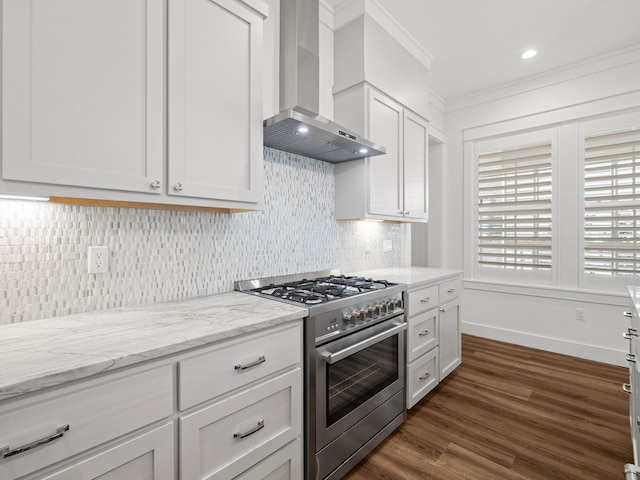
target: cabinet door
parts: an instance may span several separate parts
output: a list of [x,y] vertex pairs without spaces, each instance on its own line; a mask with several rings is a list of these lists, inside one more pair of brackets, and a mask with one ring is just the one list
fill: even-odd
[[5,0],[2,6],[2,178],[6,180],[143,192],[160,193],[151,187],[152,182],[162,180],[163,158],[163,42],[164,14],[162,2],[154,0]]
[[372,141],[385,146],[387,150],[386,154],[368,159],[369,175],[369,213],[402,217],[403,207],[403,169],[402,160],[403,152],[402,131],[403,111],[402,107],[385,96],[370,89],[369,106],[369,136]]
[[451,372],[461,363],[461,342],[460,319],[460,300],[456,299],[439,307],[440,312],[439,317],[439,323],[440,339],[439,343],[440,355],[440,380],[444,379]]
[[261,88],[262,17],[235,0],[169,0],[169,131],[168,194],[213,199],[258,203],[262,195],[262,94]]
[[51,475],[45,477],[41,480],[70,480],[74,479],[91,480],[171,480],[175,479],[174,470],[174,443],[173,424],[170,423],[134,438],[84,460]]
[[403,127],[404,133],[404,217],[428,219],[428,122],[420,117],[405,110]]

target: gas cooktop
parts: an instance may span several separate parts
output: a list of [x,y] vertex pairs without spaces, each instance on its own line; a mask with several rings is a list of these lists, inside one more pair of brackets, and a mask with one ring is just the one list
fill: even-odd
[[236,283],[236,289],[242,291],[308,305],[316,305],[353,297],[371,292],[384,290],[397,285],[385,280],[378,280],[357,276],[349,276],[341,274],[337,270],[327,272],[317,272],[313,274],[304,274],[245,281]]

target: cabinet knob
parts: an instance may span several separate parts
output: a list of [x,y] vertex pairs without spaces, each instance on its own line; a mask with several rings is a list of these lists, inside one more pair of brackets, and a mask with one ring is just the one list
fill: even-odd
[[623,383],[625,384],[622,384],[622,388],[624,392],[629,393],[629,394],[632,393],[631,389],[631,385],[627,383]]
[[181,183],[178,183],[173,187],[175,192],[181,192],[183,189],[183,185]]
[[155,180],[150,184],[151,188],[156,190],[160,188],[161,186],[161,184],[159,180]]
[[631,318],[632,318],[633,315],[632,312],[624,311],[626,312],[623,312],[624,317]]

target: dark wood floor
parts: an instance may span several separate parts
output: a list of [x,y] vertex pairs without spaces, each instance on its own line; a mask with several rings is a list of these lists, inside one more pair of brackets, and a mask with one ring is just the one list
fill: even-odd
[[419,479],[457,480],[522,479],[551,480],[555,479],[592,480],[623,479],[623,464],[633,462],[629,430],[628,395],[622,391],[621,384],[628,381],[628,369],[470,336],[463,335],[463,363],[433,391],[409,412],[405,423],[388,438],[348,475],[345,480]]

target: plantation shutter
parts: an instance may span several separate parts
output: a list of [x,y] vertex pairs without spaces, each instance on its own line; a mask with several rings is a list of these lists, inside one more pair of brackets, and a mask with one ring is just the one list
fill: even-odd
[[585,138],[584,167],[584,199],[585,205],[584,228],[584,273],[611,277],[640,276],[639,230],[640,224],[640,127],[621,131],[590,135]]
[[550,271],[552,267],[552,143],[548,142],[512,148],[478,155],[478,175],[477,258],[479,266],[504,269],[538,271]]

